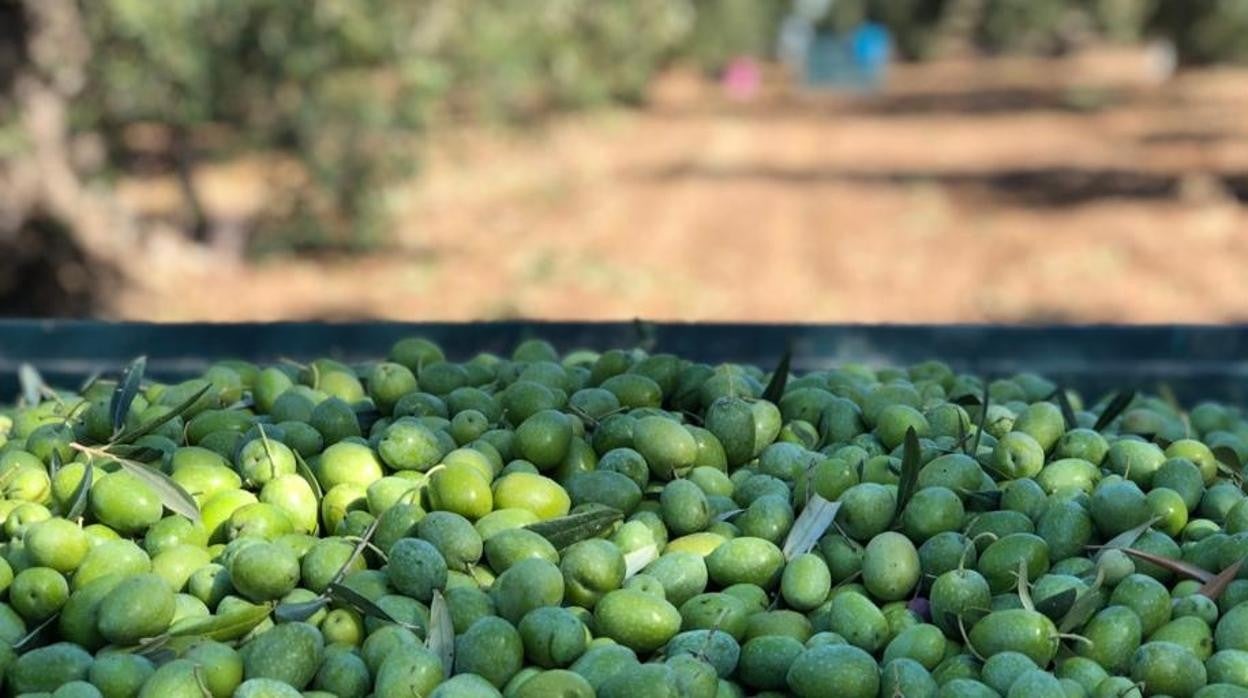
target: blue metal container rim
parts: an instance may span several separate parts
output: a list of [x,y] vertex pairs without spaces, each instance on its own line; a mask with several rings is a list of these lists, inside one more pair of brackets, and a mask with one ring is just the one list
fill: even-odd
[[561,350],[645,346],[705,362],[750,362],[770,369],[787,346],[792,346],[794,370],[807,371],[851,361],[879,365],[904,365],[928,359],[944,360],[957,369],[993,376],[1032,370],[1092,394],[1124,387],[1154,388],[1165,382],[1186,402],[1209,398],[1248,405],[1248,325],[917,325],[623,322],[569,322],[528,320],[455,323],[352,322],[192,323],[171,324],[74,320],[0,320],[0,399],[16,394],[16,368],[24,362],[36,366],[51,383],[68,384],[96,372],[117,371],[135,356],[147,355],[151,375],[171,379],[190,375],[219,359],[238,358],[261,362],[331,356],[350,362],[380,358],[398,338],[421,335],[440,343],[451,357],[463,359],[484,350],[505,356],[522,339],[545,338]]

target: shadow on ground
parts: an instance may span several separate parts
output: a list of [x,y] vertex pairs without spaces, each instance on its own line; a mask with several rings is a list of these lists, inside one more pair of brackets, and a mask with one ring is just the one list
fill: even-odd
[[667,118],[700,118],[724,113],[728,107],[734,116],[753,119],[768,119],[798,115],[849,115],[885,117],[964,116],[1009,116],[1038,112],[1093,113],[1132,105],[1148,100],[1142,93],[1110,88],[1046,88],[998,87],[953,91],[909,91],[892,94],[839,92],[810,90],[771,97],[757,102],[731,105],[704,101],[694,103],[656,104],[647,109],[652,113]]
[[[770,165],[713,166],[683,164],[659,170],[638,173],[639,177],[669,182],[690,179],[760,181],[780,182],[800,186],[839,182],[853,184],[887,186],[933,184],[970,193],[986,193],[1018,205],[1045,207],[1073,206],[1106,199],[1151,200],[1173,199],[1179,197],[1183,175],[1107,168],[1089,169],[1070,167],[1012,168],[986,172],[967,172],[932,170],[858,171],[839,168],[789,168]],[[1227,191],[1243,202],[1248,202],[1248,173],[1233,173],[1217,176]]]

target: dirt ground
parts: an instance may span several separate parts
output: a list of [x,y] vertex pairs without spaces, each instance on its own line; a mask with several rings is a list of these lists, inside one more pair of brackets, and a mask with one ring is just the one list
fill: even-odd
[[[416,320],[528,317],[559,319],[658,319],[841,322],[1103,321],[1125,322],[1218,322],[1248,319],[1248,71],[1223,69],[1184,73],[1164,83],[1150,79],[1142,52],[1092,53],[1061,60],[983,60],[900,67],[882,94],[862,97],[808,94],[773,75],[763,96],[749,103],[729,103],[710,85],[678,72],[661,83],[649,108],[565,116],[537,131],[501,133],[478,130],[439,132],[422,177],[400,195],[394,249],[365,257],[230,263],[213,254],[170,253],[143,271],[144,282],[122,295],[116,317],[167,321],[378,318]],[[266,203],[252,165],[237,163],[200,173],[211,211],[244,217]],[[165,180],[130,180],[120,188],[128,205],[149,214],[176,203],[176,188]]]

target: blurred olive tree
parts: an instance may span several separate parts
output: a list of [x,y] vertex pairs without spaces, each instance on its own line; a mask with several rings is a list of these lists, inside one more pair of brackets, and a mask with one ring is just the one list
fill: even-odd
[[197,157],[194,132],[207,124],[226,128],[231,147],[281,151],[294,156],[306,169],[307,183],[291,206],[275,212],[271,224],[289,233],[282,238],[290,245],[357,247],[378,243],[386,226],[386,188],[411,176],[417,164],[418,136],[430,119],[463,117],[520,121],[555,109],[583,107],[615,100],[640,101],[653,74],[671,57],[693,27],[694,9],[686,0],[637,0],[605,3],[594,0],[425,0],[419,3],[384,0],[177,0],[98,0],[80,5],[93,51],[86,90],[76,104],[76,123],[100,129],[115,152],[123,146],[125,127],[140,121],[168,128],[171,162],[176,166],[200,233],[205,223],[188,173]]

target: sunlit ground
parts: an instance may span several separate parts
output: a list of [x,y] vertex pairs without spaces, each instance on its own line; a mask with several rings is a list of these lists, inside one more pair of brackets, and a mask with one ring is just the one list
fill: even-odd
[[[1067,321],[1190,322],[1248,320],[1248,294],[1242,293],[1248,258],[1248,70],[1188,72],[1161,86],[1149,82],[1140,53],[1101,53],[1058,61],[1016,60],[903,67],[884,95],[861,99],[804,95],[772,76],[767,95],[750,104],[728,104],[712,86],[678,73],[661,83],[650,108],[563,117],[539,131],[439,133],[422,176],[401,199],[393,249],[357,258],[232,263],[217,254],[189,255],[179,247],[144,269],[120,301],[116,316],[135,319],[214,320],[301,318],[487,319],[517,316],[576,319],[632,318],[797,321]],[[264,180],[276,168],[270,159],[257,158],[203,169],[200,179],[214,216],[243,218],[265,205]],[[120,188],[127,204],[154,217],[180,204],[172,181],[128,180]]]

